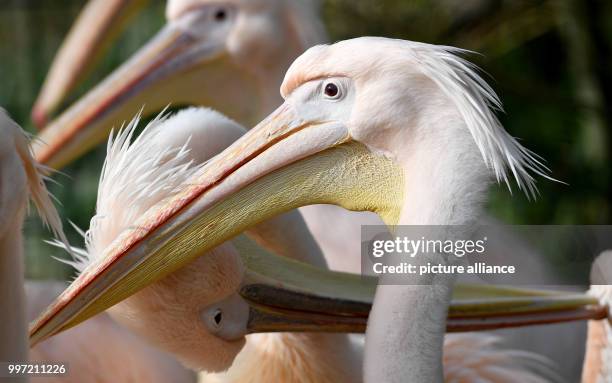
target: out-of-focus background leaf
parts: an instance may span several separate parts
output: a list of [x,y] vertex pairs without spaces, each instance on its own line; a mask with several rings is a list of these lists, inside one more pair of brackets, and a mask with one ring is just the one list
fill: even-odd
[[[514,190],[515,198],[504,187],[492,187],[489,211],[506,223],[529,224],[610,224],[612,212],[612,167],[607,166],[612,152],[612,19],[612,3],[603,1],[564,0],[544,1],[492,0],[324,0],[324,18],[333,41],[363,35],[376,35],[458,46],[478,52],[469,57],[489,76],[489,81],[502,98],[506,110],[500,117],[506,128],[529,148],[544,157],[554,176],[568,185],[538,179],[541,195],[537,201],[529,201]],[[55,52],[84,2],[80,1],[2,0],[0,6],[0,103],[28,131],[34,132],[29,117],[30,109]],[[94,210],[97,180],[104,154],[100,149],[65,169],[66,176],[55,177],[63,186],[53,186],[53,191],[63,203],[62,215],[85,229]],[[81,86],[80,93],[89,88],[122,62],[163,25],[164,2],[155,1],[133,23],[91,78]],[[65,278],[71,274],[70,269],[49,258],[62,253],[40,242],[49,236],[33,218],[26,223],[28,276],[32,278]],[[70,233],[73,243],[83,242],[76,233]]]

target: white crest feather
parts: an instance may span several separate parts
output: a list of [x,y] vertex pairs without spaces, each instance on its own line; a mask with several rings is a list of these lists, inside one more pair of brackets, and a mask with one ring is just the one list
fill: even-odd
[[445,94],[456,106],[463,118],[488,168],[493,171],[498,182],[504,182],[511,191],[510,178],[514,178],[520,190],[524,191],[529,198],[536,198],[537,190],[532,173],[554,181],[549,175],[550,171],[542,162],[542,158],[523,146],[505,130],[496,116],[494,111],[502,111],[502,104],[495,92],[477,72],[478,68],[473,64],[458,55],[469,51],[458,48],[446,46],[440,46],[410,42],[415,45],[414,50],[417,62],[421,65],[421,69],[425,75],[438,85]]
[[[135,221],[151,207],[170,198],[181,190],[180,186],[205,164],[194,164],[189,154],[189,139],[180,147],[171,147],[156,139],[170,118],[163,112],[146,126],[140,135],[134,139],[135,131],[140,121],[140,113],[124,128],[120,129],[116,136],[112,131],[107,146],[107,156],[102,169],[97,196],[96,215],[90,220],[90,228],[84,233],[75,227],[85,238],[85,249],[72,248],[73,260],[61,260],[81,271],[91,264],[99,260],[104,250],[123,230],[129,230]],[[52,244],[61,247],[66,247],[56,241]]]

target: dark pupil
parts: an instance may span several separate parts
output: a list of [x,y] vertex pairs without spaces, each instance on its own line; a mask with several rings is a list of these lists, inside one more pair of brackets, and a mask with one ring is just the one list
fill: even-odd
[[326,95],[330,97],[335,97],[338,93],[338,88],[335,84],[331,83],[328,83],[325,87],[325,91],[324,89],[325,95]]
[[221,323],[222,319],[222,313],[223,312],[219,311],[214,315],[214,320],[217,325],[219,325]]
[[221,21],[225,20],[226,16],[226,11],[222,9],[220,9],[216,11],[214,17],[216,21]]

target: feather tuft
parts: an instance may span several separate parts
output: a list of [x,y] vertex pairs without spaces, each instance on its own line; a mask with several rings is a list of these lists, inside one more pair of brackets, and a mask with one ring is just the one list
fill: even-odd
[[65,235],[61,219],[53,201],[57,201],[53,195],[48,191],[44,181],[50,181],[49,177],[43,175],[49,173],[49,169],[37,163],[34,158],[30,144],[29,135],[20,128],[8,115],[4,109],[0,108],[0,120],[15,132],[14,140],[17,153],[22,163],[26,176],[29,195],[44,225],[51,230],[54,236],[66,246],[70,245]]
[[492,170],[498,183],[505,183],[512,193],[511,178],[513,178],[518,186],[530,199],[536,199],[538,192],[533,174],[554,181],[558,181],[551,177],[549,168],[544,164],[541,157],[523,146],[503,128],[494,112],[503,110],[501,101],[493,89],[478,73],[478,68],[472,63],[462,58],[461,55],[470,52],[459,48],[418,43],[413,43],[415,47],[415,55],[422,71],[429,78],[440,88],[457,108],[472,136],[488,168]]
[[189,136],[180,147],[167,146],[160,137],[160,132],[169,128],[170,116],[163,111],[145,127],[140,135],[135,137],[141,117],[140,113],[116,133],[112,131],[107,146],[107,155],[102,169],[97,196],[96,215],[91,219],[89,228],[86,232],[74,227],[84,237],[85,249],[69,247],[58,241],[50,241],[51,244],[71,251],[73,255],[71,260],[61,260],[81,272],[90,265],[100,260],[105,250],[122,231],[134,229],[133,223],[150,208],[172,197],[182,189],[182,185],[205,164],[195,164],[190,155]]

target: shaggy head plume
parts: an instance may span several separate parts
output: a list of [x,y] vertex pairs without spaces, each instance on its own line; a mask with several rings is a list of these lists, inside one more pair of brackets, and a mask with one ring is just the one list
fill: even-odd
[[127,126],[121,129],[117,134],[111,133],[107,147],[107,154],[100,178],[95,216],[91,220],[89,230],[84,232],[75,227],[85,238],[85,249],[71,248],[75,254],[73,260],[63,261],[81,271],[102,257],[105,249],[122,231],[134,229],[133,225],[148,209],[169,199],[182,190],[185,182],[205,164],[193,160],[194,156],[190,152],[191,135],[205,125],[238,125],[226,117],[212,110],[203,108],[190,108],[171,116],[163,112],[148,124],[139,136],[135,138],[135,132],[140,121],[140,113]]
[[344,41],[329,45],[321,45],[311,48],[296,60],[289,69],[281,87],[281,92],[285,98],[298,86],[310,80],[328,77],[345,76],[360,81],[376,80],[381,72],[395,74],[399,76],[424,76],[436,85],[459,113],[477,146],[487,167],[491,169],[497,181],[505,183],[510,190],[510,178],[514,178],[519,188],[524,191],[528,197],[535,198],[537,191],[532,173],[553,180],[549,175],[549,170],[542,162],[540,157],[524,147],[513,137],[505,131],[494,112],[502,109],[501,102],[495,92],[478,73],[474,65],[458,55],[468,51],[453,47],[433,45],[409,41],[374,37],[363,37]]

